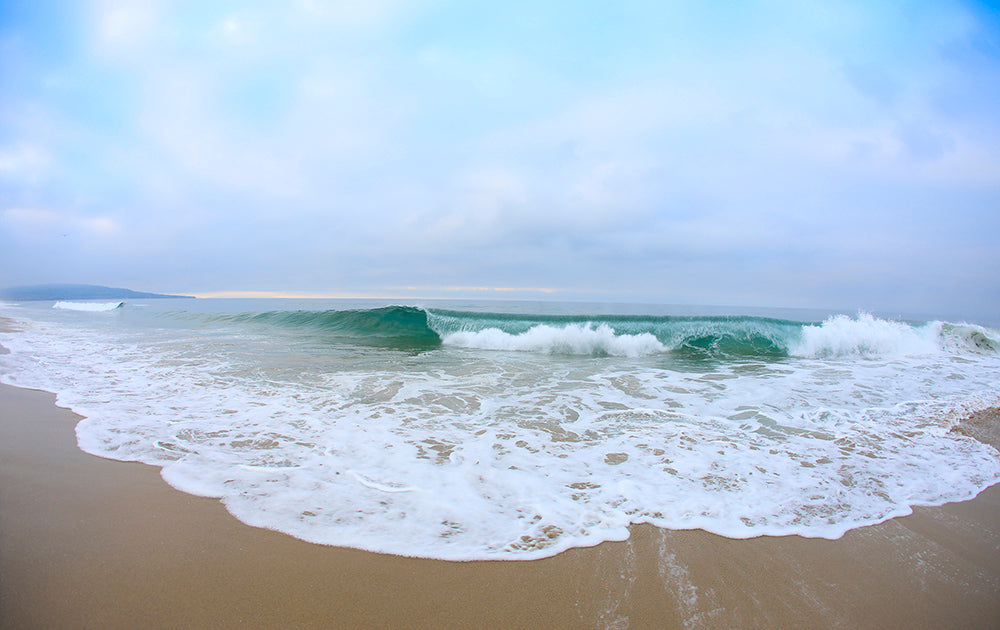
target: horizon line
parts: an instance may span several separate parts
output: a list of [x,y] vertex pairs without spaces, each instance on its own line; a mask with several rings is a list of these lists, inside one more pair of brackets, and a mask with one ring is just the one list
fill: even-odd
[[[566,292],[566,289],[548,288],[493,287],[459,286],[406,286],[389,288],[389,293],[365,293],[326,291],[273,291],[251,290],[231,290],[192,292],[185,293],[196,298],[262,298],[291,299],[380,299],[419,298],[434,299],[429,296],[416,296],[405,292],[423,291],[455,293],[473,293],[477,294],[490,293],[511,294],[517,292],[551,294]],[[390,293],[394,291],[401,291],[405,293]]]

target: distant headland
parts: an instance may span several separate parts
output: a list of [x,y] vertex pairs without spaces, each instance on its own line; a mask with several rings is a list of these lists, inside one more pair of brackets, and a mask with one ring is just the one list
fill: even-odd
[[129,289],[92,285],[70,284],[45,284],[38,285],[14,287],[0,290],[0,299],[17,300],[87,300],[110,299],[194,298],[193,296],[160,294],[134,291]]

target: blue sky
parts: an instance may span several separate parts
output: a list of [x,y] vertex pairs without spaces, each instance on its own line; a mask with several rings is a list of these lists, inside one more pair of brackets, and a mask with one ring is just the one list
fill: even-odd
[[275,291],[306,294],[529,298],[854,308],[996,315],[1000,301],[1000,12],[986,3],[962,2],[469,2],[378,0],[264,2],[106,1],[0,3],[0,286],[53,282],[84,282],[168,292]]

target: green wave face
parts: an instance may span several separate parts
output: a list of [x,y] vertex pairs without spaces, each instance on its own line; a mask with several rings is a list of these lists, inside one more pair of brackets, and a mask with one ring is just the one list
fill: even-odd
[[[791,321],[745,316],[680,317],[676,316],[519,314],[427,309],[410,306],[387,306],[378,308],[351,310],[295,310],[217,315],[209,318],[211,322],[273,327],[290,332],[317,335],[329,341],[408,350],[437,348],[443,344],[458,345],[487,350],[519,350],[545,353],[602,356],[622,354],[630,356],[668,354],[687,359],[761,358],[772,359],[788,356],[789,350],[799,339],[804,324]],[[463,336],[467,343],[453,343],[458,336]],[[631,345],[640,349],[629,352]]]
[[881,320],[864,314],[855,319],[840,316],[816,323],[751,316],[557,315],[478,312],[422,308],[410,306],[389,306],[354,310],[307,310],[273,311],[215,316],[211,321],[279,328],[288,332],[314,335],[323,340],[403,350],[424,350],[447,346],[493,351],[513,351],[590,356],[639,356],[664,355],[687,361],[717,360],[779,360],[792,356],[871,356],[886,353],[924,353],[939,350],[995,354],[1000,346],[993,331],[976,326],[935,322],[917,325]]
[[340,340],[367,345],[394,347],[404,349],[437,347],[441,342],[441,337],[427,325],[427,312],[420,308],[403,306],[391,306],[379,308],[356,310],[316,310],[272,311],[224,317],[226,321],[272,326],[288,329],[308,330],[334,340]]
[[[641,343],[643,349],[635,354],[671,354],[687,359],[753,357],[772,359],[788,356],[789,349],[799,338],[803,323],[748,316],[717,316],[709,317],[511,314],[430,309],[408,306],[388,306],[379,308],[354,310],[315,310],[270,311],[213,317],[213,321],[267,326],[318,334],[329,340],[399,349],[433,349],[460,335],[480,337],[465,345],[473,348],[535,351],[551,354],[576,354],[602,356],[621,353],[610,349],[598,337],[611,338],[618,346]],[[506,339],[499,347],[486,341],[491,336]]]
[[[428,314],[428,323],[446,342],[460,335],[472,347],[491,347],[485,331],[494,331],[493,347],[527,350],[531,349],[544,351],[547,336],[552,348],[564,347],[567,336],[575,332],[580,339],[573,347],[588,355],[585,331],[598,332],[605,328],[622,345],[635,344],[638,354],[667,353],[689,358],[757,357],[771,359],[788,356],[790,349],[799,341],[804,323],[750,316],[637,316],[524,315],[430,310]],[[596,335],[591,335],[592,355],[612,354]],[[478,335],[480,340],[470,339]]]

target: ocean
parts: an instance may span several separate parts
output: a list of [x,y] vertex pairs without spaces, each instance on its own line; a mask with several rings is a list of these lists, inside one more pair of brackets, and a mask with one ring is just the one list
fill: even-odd
[[849,530],[907,514],[914,507],[968,499],[1000,480],[1000,452],[952,429],[963,416],[1000,403],[1000,331],[973,323],[905,320],[863,313],[536,302],[291,300],[169,299],[78,303],[26,302],[0,305],[13,330],[0,334],[0,382],[57,393],[58,403],[85,417],[75,428],[81,450],[103,457],[158,466],[165,481],[183,492],[220,499],[238,520],[316,543],[445,560],[511,560],[549,557],[567,549],[628,538],[630,524],[645,523],[668,529],[701,529],[731,538],[790,535],[836,539]]

